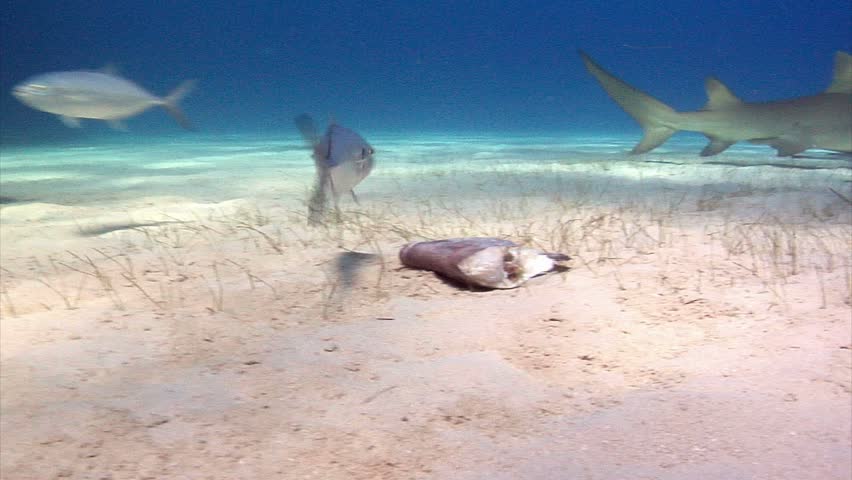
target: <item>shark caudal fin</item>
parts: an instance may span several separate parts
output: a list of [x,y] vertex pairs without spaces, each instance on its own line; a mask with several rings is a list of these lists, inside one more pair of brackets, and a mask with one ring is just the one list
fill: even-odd
[[584,52],[578,51],[587,69],[598,81],[611,98],[616,101],[621,108],[635,119],[644,130],[644,135],[641,141],[632,149],[631,153],[636,154],[645,153],[662,144],[679,129],[674,125],[677,114],[675,110],[647,94],[635,88],[606,71]]

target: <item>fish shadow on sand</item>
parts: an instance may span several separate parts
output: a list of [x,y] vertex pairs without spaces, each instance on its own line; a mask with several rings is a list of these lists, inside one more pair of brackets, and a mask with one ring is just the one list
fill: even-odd
[[381,260],[380,255],[369,253],[353,251],[348,251],[338,254],[335,260],[335,268],[337,283],[343,291],[349,291],[358,282],[362,269],[366,266],[376,264]]
[[753,163],[726,161],[708,161],[701,164],[712,165],[731,166],[744,168],[749,167],[769,167],[802,170],[825,170],[848,169],[852,169],[852,164],[844,166],[823,166],[783,163],[775,162]]
[[30,201],[28,200],[20,199],[15,197],[0,195],[0,205],[4,205],[18,203],[25,203]]
[[[841,154],[836,156],[796,156],[795,159],[808,160],[832,161],[836,163],[828,165],[820,165],[784,162],[758,162],[727,160],[694,162],[683,162],[663,160],[643,160],[642,163],[658,164],[682,166],[707,165],[727,166],[743,168],[756,167],[769,167],[800,170],[827,170],[852,169],[852,156]],[[842,162],[846,160],[847,164],[839,164],[835,162]]]
[[118,223],[104,224],[93,226],[80,226],[78,230],[79,235],[83,237],[91,237],[103,235],[109,233],[125,230],[135,230],[147,227],[155,227],[170,224],[183,224],[187,222],[173,220],[171,221],[147,222],[134,222]]
[[384,262],[380,254],[352,251],[340,252],[331,262],[332,266],[329,276],[330,288],[328,292],[323,311],[323,318],[327,317],[330,310],[343,311],[349,302],[352,291],[361,281],[362,273],[366,267],[378,265],[384,270]]

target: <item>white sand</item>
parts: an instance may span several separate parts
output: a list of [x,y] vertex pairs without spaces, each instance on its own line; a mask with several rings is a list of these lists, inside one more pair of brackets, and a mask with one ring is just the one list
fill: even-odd
[[[144,145],[0,152],[1,194],[28,200],[0,208],[0,262],[2,266],[0,474],[4,478],[111,478],[522,479],[849,478],[852,383],[852,210],[832,190],[850,197],[850,162],[834,158],[785,160],[772,157],[769,149],[743,146],[707,160],[697,156],[698,144],[688,138],[641,158],[622,154],[634,139],[613,137],[555,138],[434,135],[416,138],[370,137],[380,153],[376,170],[359,188],[360,208],[346,198],[344,222],[315,230],[305,227],[303,201],[311,184],[312,164],[297,141],[242,137]],[[501,236],[574,256],[571,271],[537,278],[516,291],[463,292],[428,273],[401,269],[395,253],[408,240],[475,235]],[[381,253],[347,288],[334,266],[344,249]]]

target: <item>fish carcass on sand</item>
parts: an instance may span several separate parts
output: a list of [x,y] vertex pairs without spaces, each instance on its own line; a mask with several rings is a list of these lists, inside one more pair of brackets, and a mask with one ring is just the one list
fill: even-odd
[[12,94],[23,103],[35,109],[59,115],[62,122],[71,127],[80,127],[80,118],[106,120],[113,128],[125,130],[121,120],[136,115],[153,106],[163,107],[184,129],[192,130],[192,126],[178,106],[178,102],[191,91],[195,81],[185,81],[166,97],[161,98],[154,95],[132,82],[111,73],[92,71],[64,71],[43,74],[32,77],[14,87]]
[[833,79],[827,91],[815,95],[761,103],[747,103],[734,96],[728,88],[717,79],[708,77],[705,85],[709,101],[703,110],[679,113],[658,100],[635,88],[606,71],[584,52],[579,51],[585,66],[615,101],[640,124],[644,131],[644,136],[631,152],[635,154],[645,153],[659,146],[678,130],[697,131],[707,136],[711,142],[700,152],[702,156],[716,155],[738,141],[769,145],[776,149],[778,156],[791,156],[812,148],[852,153],[852,57],[844,52],[836,52]]
[[301,114],[294,120],[297,127],[305,140],[312,148],[317,175],[314,190],[308,204],[308,219],[311,224],[320,223],[327,212],[328,195],[331,195],[337,209],[340,195],[349,192],[356,203],[359,203],[353,189],[372,172],[374,165],[374,150],[359,134],[352,130],[334,123],[330,124],[322,137],[319,136],[313,119],[308,114]]
[[560,263],[571,259],[567,255],[556,253],[546,253],[532,248],[522,247],[511,241],[497,238],[485,237],[472,237],[411,243],[404,246],[399,253],[400,262],[408,267],[433,271],[465,285],[499,289],[508,289],[517,287],[533,277],[561,267]]

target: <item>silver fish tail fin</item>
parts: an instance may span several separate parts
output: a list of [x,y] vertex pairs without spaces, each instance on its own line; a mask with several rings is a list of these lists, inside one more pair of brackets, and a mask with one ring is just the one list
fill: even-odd
[[177,122],[183,128],[187,130],[194,130],[193,126],[189,120],[180,108],[178,104],[186,95],[190,93],[197,82],[193,80],[189,80],[182,83],[163,99],[161,105]]
[[645,153],[662,144],[679,129],[675,124],[677,120],[678,113],[673,109],[662,102],[626,83],[605,70],[583,51],[578,51],[587,69],[598,81],[611,98],[617,102],[620,107],[638,122],[645,132],[641,141],[632,149],[631,153],[636,154]]

